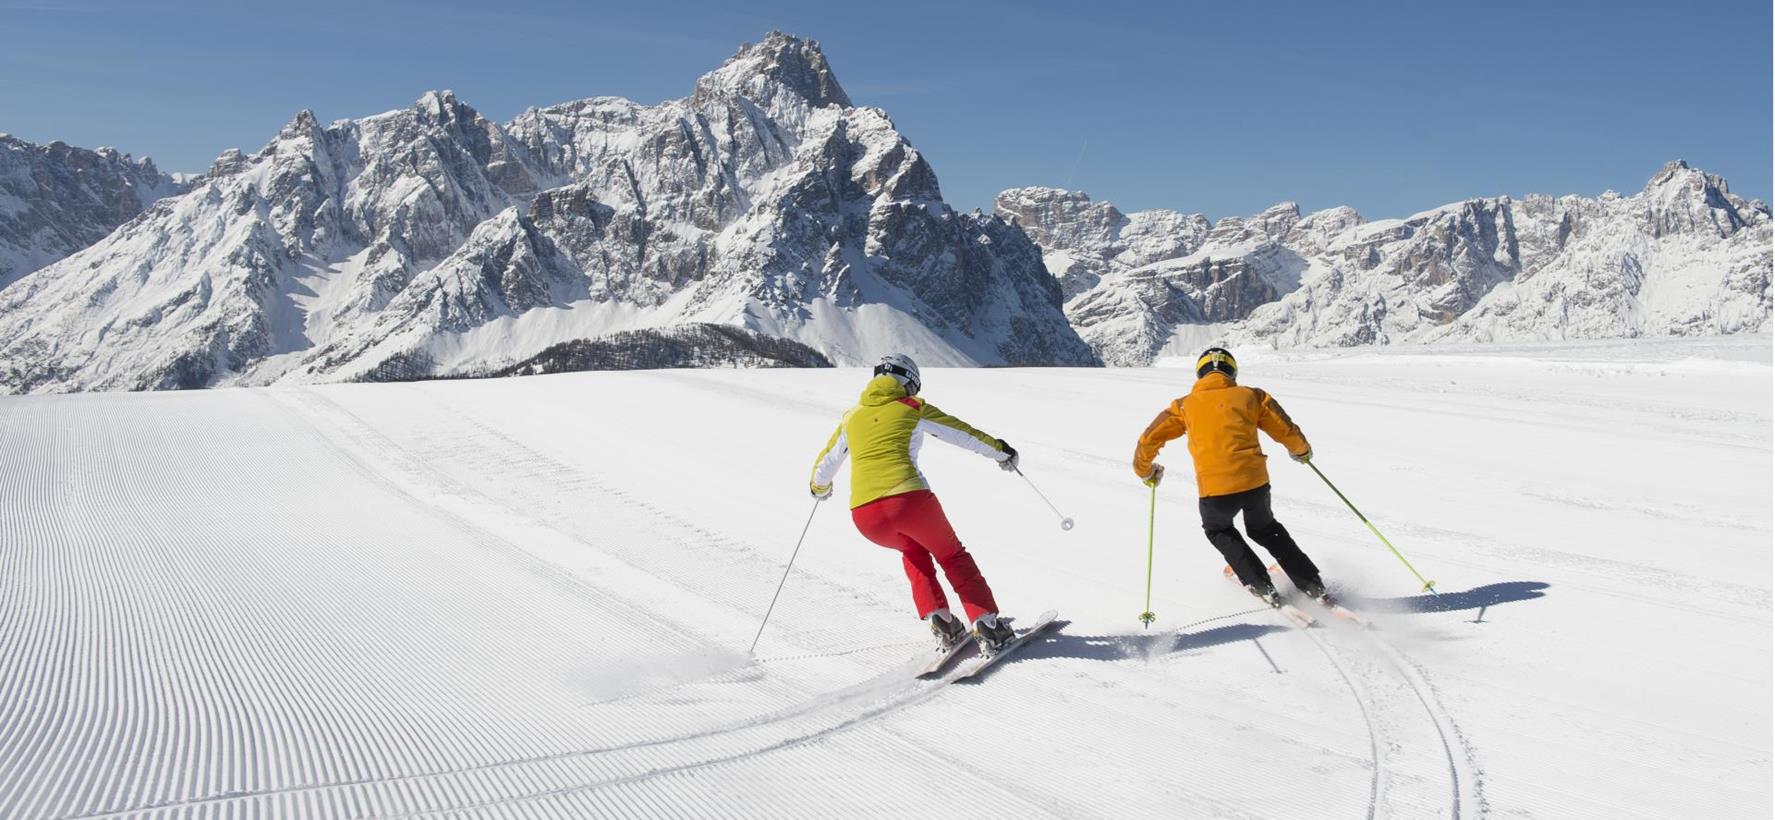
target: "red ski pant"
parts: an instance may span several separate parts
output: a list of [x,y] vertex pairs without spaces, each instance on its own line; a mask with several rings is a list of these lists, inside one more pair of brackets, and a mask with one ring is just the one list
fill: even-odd
[[933,560],[940,565],[964,607],[970,623],[982,614],[998,612],[991,590],[972,558],[953,531],[936,496],[927,489],[877,499],[852,510],[853,521],[861,533],[875,544],[900,551],[920,618],[947,606],[947,599],[936,575]]

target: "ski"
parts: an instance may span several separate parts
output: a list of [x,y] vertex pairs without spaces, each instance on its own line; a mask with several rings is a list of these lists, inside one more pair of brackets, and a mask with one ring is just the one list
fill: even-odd
[[965,636],[948,649],[939,649],[926,653],[928,659],[916,672],[916,678],[926,679],[936,677],[948,667],[952,661],[976,647],[976,642]]
[[950,678],[951,682],[974,679],[995,664],[1011,654],[1030,640],[1052,627],[1057,619],[1057,611],[1050,610],[1043,613],[1032,627],[1020,633],[991,655],[980,655],[961,666],[955,674]]
[[[1319,605],[1332,614],[1357,625],[1364,629],[1372,628],[1372,622],[1355,612],[1338,603],[1327,604],[1316,600]],[[1273,575],[1281,576],[1281,572],[1279,566],[1272,564],[1266,568]],[[1230,573],[1230,566],[1226,571]]]
[[[1275,607],[1276,611],[1298,628],[1307,629],[1316,625],[1317,621],[1313,616],[1290,603],[1284,601],[1280,607]],[[1246,587],[1229,565],[1223,569],[1223,576],[1243,590]]]
[[1317,620],[1311,615],[1292,604],[1285,602],[1276,610],[1296,626],[1303,629],[1311,628],[1317,625]]
[[1357,613],[1346,608],[1340,604],[1333,604],[1327,605],[1320,603],[1324,608],[1332,614],[1349,621],[1363,629],[1373,628],[1372,622]]

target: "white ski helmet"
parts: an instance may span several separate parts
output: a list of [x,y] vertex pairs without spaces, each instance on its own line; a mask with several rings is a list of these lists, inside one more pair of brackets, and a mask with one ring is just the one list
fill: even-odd
[[907,355],[897,353],[884,355],[873,370],[874,376],[889,375],[895,378],[905,389],[908,395],[917,395],[921,386],[920,372],[917,363]]

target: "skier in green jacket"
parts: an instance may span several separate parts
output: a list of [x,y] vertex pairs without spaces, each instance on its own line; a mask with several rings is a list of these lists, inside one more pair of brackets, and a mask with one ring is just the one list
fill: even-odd
[[905,355],[893,354],[880,359],[856,406],[847,411],[814,465],[809,489],[817,499],[830,498],[834,477],[848,455],[852,458],[850,503],[854,525],[870,541],[900,552],[920,618],[928,620],[943,649],[954,647],[969,631],[951,612],[933,565],[940,565],[963,605],[973,636],[985,653],[996,651],[1015,635],[1007,621],[1000,621],[994,595],[972,557],[959,540],[915,461],[925,434],[993,459],[1006,471],[1015,470],[1019,460],[1015,448],[943,412],[917,396],[921,385],[917,363]]

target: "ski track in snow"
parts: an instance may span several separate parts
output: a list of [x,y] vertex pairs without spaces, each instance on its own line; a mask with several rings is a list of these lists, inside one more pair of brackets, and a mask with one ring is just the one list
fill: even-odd
[[[935,694],[935,684],[879,678],[848,690],[812,698],[788,708],[721,728],[693,730],[679,734],[529,758],[509,759],[371,778],[340,778],[280,789],[253,790],[233,789],[195,800],[149,802],[115,810],[94,812],[91,804],[71,803],[71,817],[123,816],[145,810],[217,808],[254,814],[292,804],[278,802],[299,797],[299,811],[329,813],[343,806],[360,816],[411,816],[582,796],[591,791],[632,785],[813,742],[856,727]],[[575,765],[591,757],[631,754],[638,760],[601,771]],[[182,425],[188,440],[167,443],[168,451],[189,453],[204,425]],[[566,801],[552,808],[573,814],[595,809],[596,803]],[[367,478],[378,481],[380,477],[345,452],[333,452]],[[647,627],[650,621],[630,617],[620,626],[599,631],[608,633]],[[710,741],[740,733],[765,734],[759,739],[711,745]],[[459,527],[473,526],[435,505],[429,511]],[[58,795],[26,795],[40,803],[70,805]],[[1021,800],[1012,793],[998,795],[994,805],[1009,808]],[[398,742],[360,750],[373,754],[400,749]],[[708,747],[662,754],[655,750],[679,745]],[[296,445],[306,449],[325,445],[311,438]],[[324,746],[349,747],[350,743],[327,739]],[[416,499],[393,484],[384,489]],[[85,575],[102,578],[105,574],[94,566]],[[225,632],[247,632],[240,625],[227,625]],[[1028,804],[1027,813],[1040,814],[1045,810]],[[600,590],[600,601],[610,603],[613,597]],[[108,473],[121,474],[113,465],[103,465]],[[164,481],[147,480],[147,486],[165,485]],[[662,641],[666,636],[654,633],[649,640]],[[883,682],[904,684],[883,690]],[[644,811],[639,805],[627,811]]]
[[[1451,740],[1452,720],[1435,696],[1421,669],[1372,631],[1363,631],[1361,636],[1385,658],[1390,669],[1368,677],[1362,690],[1350,684],[1370,725],[1387,725],[1389,718],[1370,718],[1376,712],[1386,713],[1404,705],[1407,711],[1420,707],[1439,744],[1433,747],[1421,738],[1408,744],[1388,729],[1378,733],[1389,742],[1388,764],[1377,766],[1370,817],[1411,817],[1446,816],[1457,820],[1464,816],[1463,807],[1483,803],[1470,796],[1479,793],[1480,771],[1471,751],[1456,734]],[[1416,802],[1408,802],[1399,795],[1396,785],[1402,780],[1414,779],[1422,792],[1434,794],[1435,761],[1425,763],[1422,758],[1439,756],[1446,766],[1440,768],[1448,780],[1448,802],[1445,816],[1427,794],[1414,795]],[[1415,702],[1402,704],[1369,695],[1377,684],[1408,688]],[[1315,641],[1341,675],[1348,675],[1346,664],[1339,661],[1326,639],[1315,636]],[[1391,761],[1409,748],[1421,759],[1404,765]],[[1422,733],[1422,723],[1414,717],[1390,718],[1406,724],[1419,724],[1415,728]],[[1360,668],[1373,668],[1371,662]],[[1465,816],[1476,816],[1470,809]]]
[[[975,456],[927,446],[924,467],[1010,613],[1057,607],[1068,625],[1025,648],[983,683],[947,685],[910,678],[907,663],[925,644],[892,554],[862,541],[836,504],[820,511],[754,660],[743,655],[806,507],[805,465],[863,379],[854,371],[587,374],[506,381],[0,399],[0,817],[260,817],[927,816],[931,810],[986,816],[1650,817],[1681,809],[1719,818],[1767,814],[1769,739],[1737,728],[1767,717],[1769,613],[1767,507],[1744,501],[1768,489],[1769,446],[1766,415],[1713,413],[1708,431],[1661,421],[1696,416],[1732,385],[1730,372],[1684,383],[1700,408],[1674,407],[1662,373],[1628,370],[1537,413],[1516,399],[1538,385],[1411,398],[1453,371],[1468,385],[1492,370],[1390,371],[1379,392],[1352,391],[1332,363],[1282,363],[1266,381],[1307,427],[1331,472],[1417,563],[1442,579],[1443,598],[1392,597],[1402,574],[1323,488],[1276,466],[1278,515],[1378,627],[1284,628],[1265,610],[1240,609],[1196,527],[1187,469],[1163,489],[1153,607],[1171,627],[1145,633],[1131,623],[1144,562],[1146,495],[1124,475],[1131,438],[1178,386],[1168,371],[941,371],[929,375],[938,405],[1020,445],[1027,471],[1081,526],[1061,535],[1039,500]],[[1692,493],[1610,464],[1626,440],[1658,457],[1710,465]],[[1457,466],[1419,455],[1447,422],[1491,445]],[[1576,438],[1570,460],[1522,468],[1517,443]],[[1658,546],[1674,532],[1704,535],[1715,560],[1688,564]],[[1630,674],[1640,691],[1616,693],[1606,673]],[[1515,535],[1504,509],[1533,522],[1532,536]],[[1394,453],[1392,460],[1337,460],[1340,452]]]

